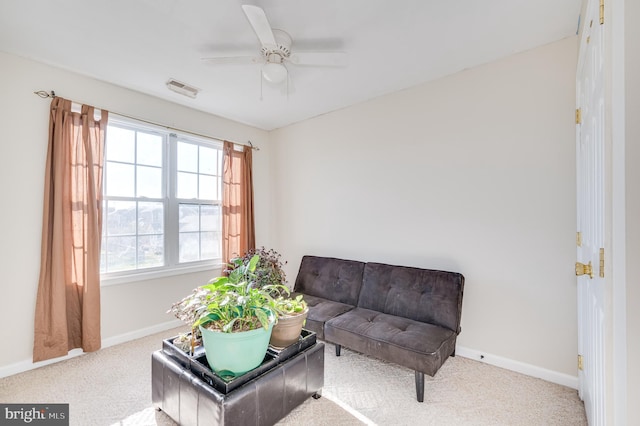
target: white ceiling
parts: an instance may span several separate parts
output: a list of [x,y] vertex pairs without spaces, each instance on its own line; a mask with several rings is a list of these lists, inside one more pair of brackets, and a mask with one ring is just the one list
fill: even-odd
[[[578,26],[581,0],[243,0],[1,0],[0,5],[0,50],[60,67],[267,130],[277,128],[388,93],[396,91],[574,35]],[[343,68],[288,67],[292,85],[287,96],[286,89],[264,83],[261,91],[260,65],[214,65],[203,62],[202,57],[221,55],[256,55],[260,44],[241,8],[241,4],[256,4],[264,9],[272,27],[286,30],[293,38],[292,51],[345,51],[348,55],[348,65]],[[164,84],[170,77],[202,89],[195,100],[169,91]]]

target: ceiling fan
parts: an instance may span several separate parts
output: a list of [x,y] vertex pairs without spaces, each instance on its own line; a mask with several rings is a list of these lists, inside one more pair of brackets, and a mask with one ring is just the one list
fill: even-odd
[[346,65],[346,52],[338,52],[313,51],[305,52],[291,52],[292,38],[287,32],[277,29],[272,29],[262,8],[252,5],[241,5],[248,20],[261,44],[260,54],[253,56],[226,56],[202,58],[206,62],[214,64],[262,64],[261,72],[263,79],[275,85],[287,80],[288,75],[286,64],[305,66],[341,67]]

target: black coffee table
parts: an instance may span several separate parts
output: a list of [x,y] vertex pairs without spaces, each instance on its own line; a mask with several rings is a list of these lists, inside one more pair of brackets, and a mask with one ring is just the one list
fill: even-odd
[[259,374],[239,386],[227,386],[221,387],[200,371],[200,367],[187,365],[167,350],[155,351],[152,356],[152,401],[155,408],[163,411],[176,422],[183,426],[224,425],[273,425],[310,397],[318,397],[324,384],[324,343],[315,343],[287,357],[279,358],[279,354],[268,354],[261,366],[256,369]]

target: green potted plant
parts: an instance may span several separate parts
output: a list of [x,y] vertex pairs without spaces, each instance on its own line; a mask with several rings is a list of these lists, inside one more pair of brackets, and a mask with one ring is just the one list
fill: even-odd
[[294,298],[281,296],[275,299],[275,309],[278,317],[278,321],[272,332],[270,343],[274,348],[284,348],[298,341],[303,327],[306,321],[308,311],[308,307],[302,295],[298,295]]
[[256,283],[256,268],[260,258],[254,254],[249,261],[245,263],[238,260],[233,261],[233,269],[229,271],[228,275],[215,278],[205,285],[195,289],[193,293],[173,305],[170,311],[189,323],[193,329],[197,329],[201,334],[207,360],[212,370],[221,375],[240,375],[260,365],[266,353],[273,326],[277,319],[275,300],[271,295],[287,289],[282,285],[271,284],[260,287]]
[[256,266],[255,273],[256,286],[270,289],[270,294],[274,299],[275,303],[274,307],[278,319],[274,327],[269,344],[276,348],[282,348],[290,345],[298,341],[308,313],[308,307],[301,294],[291,299],[290,291],[286,285],[286,275],[283,268],[286,263],[282,261],[282,256],[275,250],[262,247],[257,249],[249,250],[244,256],[233,259],[227,272],[231,274],[238,267],[248,265],[255,254],[259,256],[259,260]]
[[283,269],[287,262],[282,260],[282,256],[276,251],[272,249],[266,249],[264,246],[259,248],[249,250],[242,256],[235,258],[230,261],[229,267],[225,272],[229,274],[236,268],[241,265],[247,265],[255,255],[260,256],[254,272],[254,277],[256,285],[260,287],[271,286],[277,286],[277,291],[272,292],[272,296],[276,297],[287,294],[286,289],[282,287],[287,283],[286,276],[284,269]]

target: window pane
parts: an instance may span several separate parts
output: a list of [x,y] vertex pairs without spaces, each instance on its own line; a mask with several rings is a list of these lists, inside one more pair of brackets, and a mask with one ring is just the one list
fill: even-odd
[[208,200],[217,200],[216,178],[211,176],[199,175],[199,199]]
[[107,237],[107,251],[106,255],[107,261],[107,271],[112,272],[126,270],[135,269],[136,265],[136,237]]
[[214,175],[218,174],[217,169],[217,152],[218,150],[211,148],[201,146],[199,156],[199,172],[201,173]]
[[197,174],[179,172],[177,180],[177,197],[185,199],[196,199],[198,194],[197,193]]
[[217,234],[219,233],[213,232],[201,232],[201,260],[215,259],[220,257],[219,251],[220,245],[218,241]]
[[162,142],[163,140],[160,135],[138,132],[137,137],[138,137],[137,144],[137,163],[140,164],[162,167],[162,150],[163,146]]
[[200,227],[199,206],[191,204],[179,204],[179,232],[184,232],[199,231]]
[[164,264],[164,239],[162,235],[147,235],[138,237],[138,268],[145,268],[163,266]]
[[219,231],[220,225],[219,206],[214,206],[203,205],[201,208],[201,231]]
[[198,146],[196,145],[182,142],[178,142],[177,147],[177,167],[179,171],[187,171],[197,173],[198,171]]
[[157,167],[137,166],[137,197],[157,198],[161,198],[163,194],[162,187],[162,169]]
[[136,202],[132,201],[107,201],[106,221],[107,227],[106,233],[111,236],[118,235],[135,235]]
[[116,161],[133,163],[135,160],[135,131],[112,126],[108,126],[106,136],[106,159],[110,161]]
[[159,202],[138,202],[138,234],[164,234],[164,214],[163,203]]
[[107,196],[118,196],[133,197],[135,188],[134,184],[135,180],[134,175],[134,166],[132,165],[109,162],[107,164],[106,193]]
[[199,232],[191,232],[189,233],[179,233],[179,262],[184,262],[195,261],[199,260]]

